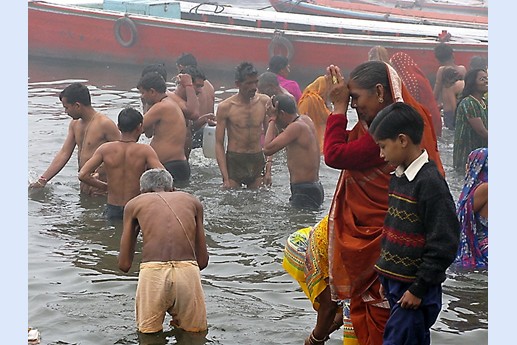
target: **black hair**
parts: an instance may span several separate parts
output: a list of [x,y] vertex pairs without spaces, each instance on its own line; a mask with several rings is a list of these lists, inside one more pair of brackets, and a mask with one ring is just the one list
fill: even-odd
[[288,59],[286,57],[279,55],[275,55],[275,56],[270,57],[268,70],[276,74],[281,70],[286,67],[287,67],[288,63]]
[[393,140],[397,138],[399,134],[405,134],[411,139],[414,144],[420,144],[423,134],[424,126],[424,122],[420,114],[411,106],[402,102],[395,102],[380,111],[369,126],[369,132],[375,140],[384,140],[389,139]]
[[127,107],[120,111],[118,118],[118,127],[121,132],[125,133],[130,132],[137,128],[139,124],[143,124],[143,117],[141,113],[137,110],[131,107]]
[[178,65],[187,66],[197,66],[197,60],[193,54],[189,53],[182,53],[182,55],[176,60],[176,64]]
[[193,82],[197,79],[201,79],[204,81],[206,80],[206,76],[205,75],[198,67],[194,66],[190,65],[192,66],[187,66],[181,70],[181,73],[189,74],[191,77]]
[[62,101],[65,97],[67,103],[72,104],[77,102],[82,104],[86,106],[91,106],[91,96],[89,91],[87,87],[80,83],[76,82],[69,85],[59,94],[59,99]]
[[361,64],[354,68],[350,74],[350,80],[354,80],[361,89],[371,90],[374,89],[377,84],[381,84],[385,88],[387,93],[391,95],[391,87],[389,82],[386,63],[381,61],[368,61]]
[[[278,94],[280,95],[275,95],[272,99],[272,101],[278,111],[283,111],[287,113],[288,114],[296,114],[297,112],[297,108],[295,100],[290,96],[288,95],[282,94]],[[277,103],[278,101],[278,104],[274,104]]]
[[450,45],[443,43],[439,43],[434,49],[434,54],[436,58],[440,63],[444,63],[453,58],[453,49]]
[[467,72],[465,76],[465,83],[460,99],[467,97],[476,91],[477,83],[477,79],[479,72],[485,72],[486,74],[486,70],[481,68],[477,68],[479,69],[473,69]]
[[166,83],[162,76],[159,73],[155,72],[149,72],[144,75],[139,81],[137,85],[137,88],[142,88],[145,90],[155,89],[158,92],[162,93],[166,92]]
[[141,77],[150,72],[155,72],[161,75],[164,80],[167,81],[167,71],[164,64],[162,63],[158,64],[152,64],[145,66],[143,70],[142,69]]
[[239,82],[241,82],[245,81],[247,77],[257,75],[259,74],[251,62],[241,62],[236,68],[235,76],[235,80]]

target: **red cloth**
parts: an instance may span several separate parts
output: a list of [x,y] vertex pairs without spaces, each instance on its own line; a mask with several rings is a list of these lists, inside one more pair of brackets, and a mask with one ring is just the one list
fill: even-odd
[[[391,177],[390,173],[395,168],[379,158],[379,150],[362,122],[358,122],[351,130],[346,130],[347,120],[345,116],[340,114],[333,114],[328,117],[324,146],[325,163],[333,167],[343,169],[336,187],[329,214],[329,276],[332,296],[334,300],[351,299],[351,317],[355,332],[362,345],[382,345],[382,334],[389,312],[389,307],[385,308],[374,305],[377,301],[379,281],[373,267],[380,254],[380,243],[384,219],[388,208],[388,185]],[[386,65],[394,101],[403,101],[416,109],[424,120],[424,132],[421,145],[426,149],[430,157],[437,165],[439,170],[444,173],[437,147],[436,136],[433,129],[429,112],[412,97],[393,68]]]
[[410,56],[402,52],[397,52],[390,58],[390,63],[397,72],[409,92],[415,100],[423,105],[428,110],[431,115],[433,128],[437,136],[441,136],[442,130],[442,121],[439,108],[434,96],[432,87],[427,77]]

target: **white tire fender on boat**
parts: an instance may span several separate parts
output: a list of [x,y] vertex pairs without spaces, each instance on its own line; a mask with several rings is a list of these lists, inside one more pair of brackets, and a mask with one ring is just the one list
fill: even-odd
[[[114,31],[115,37],[118,43],[122,46],[127,48],[131,46],[136,43],[137,39],[137,29],[135,23],[129,17],[125,16],[116,20],[114,27]],[[127,39],[125,41],[121,34],[121,30],[123,26],[127,26],[130,32],[130,37]]]
[[270,58],[275,55],[275,51],[278,46],[283,46],[287,52],[287,56],[286,56],[288,60],[291,60],[294,55],[294,48],[291,42],[284,36],[283,37],[283,32],[279,31],[276,31],[269,45],[269,54]]

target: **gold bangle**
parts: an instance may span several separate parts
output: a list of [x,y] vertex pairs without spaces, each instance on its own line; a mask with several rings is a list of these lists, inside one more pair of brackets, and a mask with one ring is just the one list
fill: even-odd
[[[313,343],[314,345],[319,344],[317,343],[321,344],[325,344],[324,343],[326,340],[326,338],[321,340],[317,339],[313,334],[314,331],[312,331],[309,337],[312,344]],[[314,344],[315,342],[316,344]]]

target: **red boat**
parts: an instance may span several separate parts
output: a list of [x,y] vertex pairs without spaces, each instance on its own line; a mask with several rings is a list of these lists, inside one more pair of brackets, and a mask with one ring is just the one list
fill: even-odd
[[[296,73],[313,77],[322,73],[328,64],[337,64],[347,73],[355,66],[366,60],[367,53],[372,46],[383,45],[392,53],[402,51],[412,56],[432,81],[438,65],[432,52],[438,41],[437,37],[396,36],[392,33],[370,35],[366,33],[337,33],[265,28],[262,21],[256,20],[253,27],[165,17],[161,15],[135,14],[127,10],[117,11],[82,6],[60,5],[37,1],[28,1],[28,51],[30,56],[70,59],[107,63],[122,63],[142,66],[151,63],[173,64],[176,57],[183,52],[190,52],[199,57],[206,69],[231,70],[242,61],[251,61],[260,69],[265,69],[271,55],[287,54]],[[450,43],[453,48],[458,63],[467,64],[473,55],[488,56],[488,41],[471,38],[464,38],[453,35]],[[153,10],[162,11],[166,8],[171,13],[173,2],[164,2]],[[161,3],[158,1],[151,1],[146,5]]]
[[270,0],[271,6],[280,12],[295,13],[346,18],[351,18],[373,20],[393,22],[406,23],[440,25],[455,27],[488,28],[488,17],[481,15],[473,15],[450,13],[443,13],[416,9],[380,6],[379,5],[335,0],[309,0],[305,1],[293,0]]
[[343,0],[349,2],[354,3],[371,4],[380,6],[393,7],[404,9],[414,9],[437,12],[461,14],[481,16],[488,16],[488,8],[483,1],[482,1],[476,5],[472,4],[456,3],[449,1],[418,0]]

